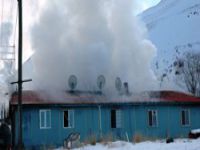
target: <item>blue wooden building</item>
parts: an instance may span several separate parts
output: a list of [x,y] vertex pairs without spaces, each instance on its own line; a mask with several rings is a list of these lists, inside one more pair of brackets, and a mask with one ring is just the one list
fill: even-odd
[[[72,132],[79,132],[81,141],[87,140],[91,136],[97,139],[102,137],[111,136],[115,139],[120,139],[124,140],[129,138],[130,142],[136,134],[140,134],[146,137],[162,138],[171,137],[175,138],[178,137],[187,137],[190,130],[193,129],[200,128],[200,99],[186,94],[172,91],[164,91],[143,93],[141,94],[129,96],[120,96],[116,98],[108,98],[102,94],[81,92],[72,93],[68,92],[63,92],[51,94],[47,94],[46,92],[30,91],[23,91],[23,97],[22,101],[23,107],[23,141],[26,147],[30,147],[44,145],[62,146],[65,138]],[[10,104],[10,112],[12,119],[12,123],[13,143],[16,144],[18,136],[17,94],[13,94]]]

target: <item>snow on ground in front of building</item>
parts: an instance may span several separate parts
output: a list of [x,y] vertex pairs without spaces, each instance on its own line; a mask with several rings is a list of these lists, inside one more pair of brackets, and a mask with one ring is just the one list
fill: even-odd
[[[153,142],[148,141],[135,144],[130,143],[122,141],[119,141],[106,144],[99,144],[99,143],[93,146],[94,145],[87,145],[83,147],[75,149],[73,150],[148,150],[146,149],[151,150],[200,150],[200,138],[196,140],[184,139],[177,139],[172,143],[167,144],[164,140],[157,141]],[[58,150],[66,150],[62,148],[58,148],[60,149],[55,149]]]

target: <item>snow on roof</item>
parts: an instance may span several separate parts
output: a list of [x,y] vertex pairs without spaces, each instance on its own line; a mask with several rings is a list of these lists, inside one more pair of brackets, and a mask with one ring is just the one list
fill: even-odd
[[[147,102],[183,102],[196,103],[200,103],[200,98],[194,96],[179,92],[173,91],[159,91],[143,92],[139,94],[133,94],[130,96],[126,96],[110,97],[110,98],[102,94],[95,92],[50,92],[52,93],[41,91],[23,91],[22,94],[22,104],[28,104],[26,105],[33,104],[88,104],[109,103],[126,103]],[[18,101],[18,97],[17,93],[13,93],[10,103],[12,104],[10,105],[16,105]]]

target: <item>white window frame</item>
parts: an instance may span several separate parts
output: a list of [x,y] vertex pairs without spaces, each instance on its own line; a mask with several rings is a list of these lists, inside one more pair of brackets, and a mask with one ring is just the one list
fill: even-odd
[[[186,127],[190,126],[191,123],[190,118],[190,110],[188,109],[182,109],[181,112],[181,125],[184,127]],[[188,112],[188,124],[183,124],[182,119],[182,114],[183,110],[185,112],[183,113]]]
[[[63,128],[67,129],[68,128],[74,128],[74,110],[72,109],[65,109],[67,110],[63,110],[63,120],[62,118],[63,122]],[[71,121],[70,118],[70,113],[69,112],[71,112],[73,117],[71,118],[73,118],[72,122],[72,126],[65,127],[64,124],[64,112],[67,111],[68,111],[68,125],[71,124],[69,122]]]
[[122,111],[120,109],[116,109],[116,128],[122,128]]
[[[49,109],[42,109],[40,110],[39,111],[39,118],[40,120],[39,121],[40,125],[40,129],[50,129],[51,128],[51,110]],[[47,126],[47,112],[48,112],[50,113],[49,117],[50,115],[50,126]],[[41,117],[41,113],[44,112],[44,125],[43,127],[41,123],[42,123]]]
[[[147,117],[148,115],[147,119],[148,125],[150,127],[158,127],[158,111],[154,109],[150,109],[147,111]],[[153,121],[153,112],[155,112],[156,118],[156,123],[154,126]],[[152,116],[152,125],[149,124],[150,119],[149,116],[149,112],[151,112]]]

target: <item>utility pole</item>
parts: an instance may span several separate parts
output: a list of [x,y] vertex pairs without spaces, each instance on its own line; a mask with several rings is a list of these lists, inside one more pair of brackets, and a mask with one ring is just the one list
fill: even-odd
[[22,150],[23,146],[22,137],[22,50],[23,46],[21,45],[23,45],[22,41],[23,39],[22,28],[23,30],[22,25],[22,0],[18,0],[18,7],[19,21],[19,25],[18,42],[18,110],[19,124],[19,128],[18,132],[19,130],[18,136],[19,134],[18,141],[18,149],[21,150]]
[[22,80],[22,67],[23,45],[23,36],[22,17],[22,0],[17,0],[18,2],[18,7],[19,21],[19,25],[18,42],[18,80],[17,82],[13,82],[10,84],[18,84],[18,121],[19,119],[18,126],[18,146],[17,144],[18,150],[22,150],[23,148],[23,139],[22,120],[23,122],[22,117],[22,86],[23,82],[27,82],[32,81],[32,79]]

